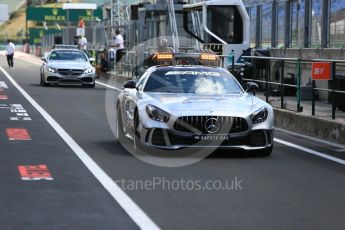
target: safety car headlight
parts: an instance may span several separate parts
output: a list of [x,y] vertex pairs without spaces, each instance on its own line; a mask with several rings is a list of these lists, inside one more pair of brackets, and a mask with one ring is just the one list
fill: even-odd
[[250,116],[253,123],[253,124],[257,124],[263,122],[267,119],[268,115],[268,111],[266,107],[261,107],[261,108],[257,110],[253,113],[250,115],[252,116]]
[[56,73],[58,71],[56,69],[48,66],[46,69],[47,71],[52,73]]
[[170,118],[170,114],[163,110],[158,108],[158,107],[151,105],[147,105],[146,107],[146,111],[149,117],[153,120],[166,123],[168,122]]
[[93,68],[86,69],[84,72],[84,74],[89,74],[93,72],[94,72],[94,68],[92,67]]

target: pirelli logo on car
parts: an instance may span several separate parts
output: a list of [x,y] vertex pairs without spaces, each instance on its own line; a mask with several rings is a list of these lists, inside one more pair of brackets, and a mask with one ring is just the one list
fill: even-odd
[[217,76],[217,77],[221,76],[219,72],[200,71],[169,71],[164,74],[166,75],[198,75],[198,76],[202,75],[209,76]]

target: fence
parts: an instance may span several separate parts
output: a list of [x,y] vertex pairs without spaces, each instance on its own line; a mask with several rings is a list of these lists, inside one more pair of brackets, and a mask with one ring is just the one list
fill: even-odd
[[[285,109],[285,105],[284,104],[286,95],[285,94],[287,88],[291,88],[296,89],[296,112],[302,112],[303,108],[301,105],[301,98],[302,88],[306,88],[301,86],[302,64],[307,64],[311,65],[312,63],[323,62],[331,63],[331,80],[330,80],[327,88],[316,87],[316,81],[313,79],[309,88],[311,92],[312,112],[311,116],[315,116],[315,110],[316,92],[327,92],[330,96],[330,102],[332,106],[332,119],[335,119],[335,112],[337,106],[345,111],[345,103],[344,101],[345,91],[336,88],[337,83],[339,83],[345,88],[345,77],[336,74],[338,68],[343,68],[345,65],[345,60],[314,59],[308,60],[304,59],[292,58],[268,57],[250,56],[242,56],[243,60],[250,60],[253,65],[252,77],[246,76],[241,78],[242,81],[250,81],[258,83],[264,86],[266,102],[269,102],[270,92],[271,86],[278,86],[280,97],[280,108]],[[294,76],[296,76],[296,81],[289,81],[292,83],[286,83],[285,65],[288,63],[292,64],[296,66],[296,72]],[[273,81],[270,71],[271,70],[272,62],[280,62],[280,82]],[[257,60],[261,60],[265,62],[264,72],[264,76],[258,77],[259,72],[256,67]],[[234,66],[230,66],[230,70],[234,71]]]

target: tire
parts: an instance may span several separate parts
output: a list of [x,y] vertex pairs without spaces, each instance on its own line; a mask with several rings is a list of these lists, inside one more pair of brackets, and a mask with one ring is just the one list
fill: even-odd
[[134,132],[133,137],[134,147],[135,151],[142,150],[140,151],[144,151],[145,148],[144,147],[140,141],[140,134],[137,130],[137,129],[139,125],[139,116],[137,111],[135,112],[134,125]]
[[95,83],[91,84],[82,84],[83,87],[91,88],[95,88]]
[[273,149],[273,145],[270,146],[270,147],[257,151],[257,152],[260,156],[267,157],[271,155]]
[[44,78],[42,74],[41,73],[40,81],[40,85],[43,86],[49,86],[49,84],[44,81]]
[[115,138],[115,142],[120,143],[124,140],[124,136],[122,120],[121,112],[119,106],[117,106],[117,112],[116,127]]

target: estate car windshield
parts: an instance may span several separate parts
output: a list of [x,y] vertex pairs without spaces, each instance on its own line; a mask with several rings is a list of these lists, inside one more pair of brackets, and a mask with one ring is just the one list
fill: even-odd
[[162,70],[157,70],[151,74],[145,86],[144,91],[149,92],[179,93],[211,94],[221,95],[228,94],[239,94],[243,93],[243,91],[239,84],[232,75],[226,72],[215,69],[164,69]]
[[86,56],[85,55],[82,51],[52,51],[52,52],[49,57],[49,60],[52,61],[73,61],[86,62],[87,60]]

